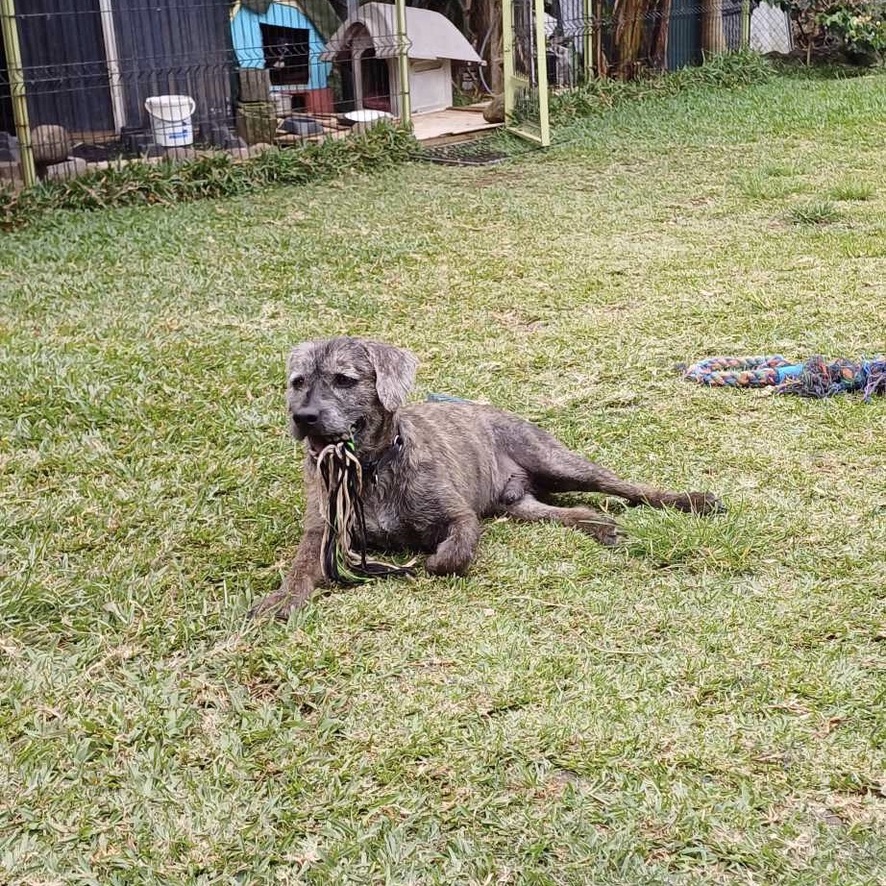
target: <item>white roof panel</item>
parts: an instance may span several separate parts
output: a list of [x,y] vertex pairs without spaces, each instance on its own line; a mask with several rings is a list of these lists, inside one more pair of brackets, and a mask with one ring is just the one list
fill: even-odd
[[[406,31],[409,44],[407,55],[409,59],[428,60],[439,58],[464,61],[481,62],[481,58],[466,39],[450,21],[442,15],[430,10],[406,7]],[[376,58],[392,58],[397,56],[396,8],[392,3],[370,2],[360,7],[356,15],[348,18],[330,39],[321,57],[325,60],[332,60],[342,50],[348,48],[354,35],[354,25],[363,25],[371,38]]]

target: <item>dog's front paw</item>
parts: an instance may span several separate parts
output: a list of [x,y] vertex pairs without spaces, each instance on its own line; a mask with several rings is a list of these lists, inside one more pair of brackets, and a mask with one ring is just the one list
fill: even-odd
[[292,603],[291,597],[287,592],[279,591],[265,597],[252,607],[248,612],[248,618],[253,619],[272,616],[281,620],[287,620],[294,607]]
[[304,605],[308,598],[309,594],[296,594],[284,586],[280,590],[265,597],[249,610],[248,617],[252,619],[272,616],[280,621],[287,621],[292,612]]
[[459,550],[453,545],[443,542],[435,553],[429,556],[425,562],[425,569],[428,574],[442,576],[448,575],[462,576],[467,573],[471,561],[470,556]]

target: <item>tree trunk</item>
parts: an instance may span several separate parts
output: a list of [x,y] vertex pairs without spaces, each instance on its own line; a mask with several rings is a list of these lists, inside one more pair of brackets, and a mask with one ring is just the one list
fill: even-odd
[[475,0],[466,6],[466,13],[469,17],[471,29],[477,40],[476,47],[479,52],[481,43],[488,34],[483,55],[487,65],[484,76],[494,96],[503,92],[502,29],[502,0]]
[[615,0],[613,15],[615,24],[614,43],[617,55],[616,69],[623,79],[632,79],[635,75],[643,38],[646,15],[649,10],[650,0]]
[[672,4],[672,0],[661,0],[655,27],[653,33],[651,56],[652,63],[659,71],[667,71],[667,55],[669,31]]
[[701,25],[702,37],[701,43],[703,52],[712,55],[725,52],[727,48],[723,23],[723,9],[722,0],[703,0]]
[[603,0],[593,0],[593,17],[592,21],[593,33],[592,40],[595,54],[594,61],[594,71],[597,77],[606,78],[609,72],[609,65],[604,51],[603,40]]
[[490,70],[489,84],[494,95],[502,93],[504,88],[503,65],[503,46],[501,5],[494,0],[490,0],[490,37],[487,53]]

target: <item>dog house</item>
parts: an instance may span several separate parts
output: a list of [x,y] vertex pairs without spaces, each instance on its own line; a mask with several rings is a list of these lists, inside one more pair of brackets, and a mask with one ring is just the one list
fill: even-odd
[[332,112],[333,97],[328,82],[331,64],[319,58],[325,49],[325,39],[315,19],[308,14],[308,3],[299,3],[294,0],[257,1],[236,3],[231,15],[232,41],[238,64],[242,68],[263,68],[269,71],[272,92],[296,98],[306,111],[313,113]]
[[[362,6],[346,20],[330,39],[321,58],[338,66],[356,108],[387,111],[399,117],[401,89],[398,61],[398,44],[395,5],[387,3],[371,2]],[[466,39],[449,20],[437,12],[408,6],[405,11],[410,105],[413,114],[444,110],[452,105],[452,61],[482,63],[481,58]]]

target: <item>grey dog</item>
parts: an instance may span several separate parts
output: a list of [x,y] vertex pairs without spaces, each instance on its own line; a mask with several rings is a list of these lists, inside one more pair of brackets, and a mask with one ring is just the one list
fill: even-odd
[[480,518],[504,514],[525,521],[554,521],[586,533],[605,545],[616,545],[622,536],[615,521],[588,506],[564,507],[548,501],[551,494],[571,492],[597,492],[621,497],[632,503],[709,515],[723,507],[715,495],[697,492],[670,492],[628,482],[573,452],[548,433],[517,416],[494,407],[466,402],[427,402],[403,406],[419,364],[413,353],[387,344],[348,337],[302,343],[291,352],[288,363],[287,407],[293,435],[306,443],[306,509],[304,535],[280,590],[261,601],[252,613],[272,612],[282,619],[307,600],[322,581],[321,546],[323,533],[316,456],[328,443],[353,436],[364,473],[373,481],[364,485],[363,501],[368,545],[383,551],[410,550],[428,553],[424,568],[431,574],[464,574],[472,561],[480,534]]

